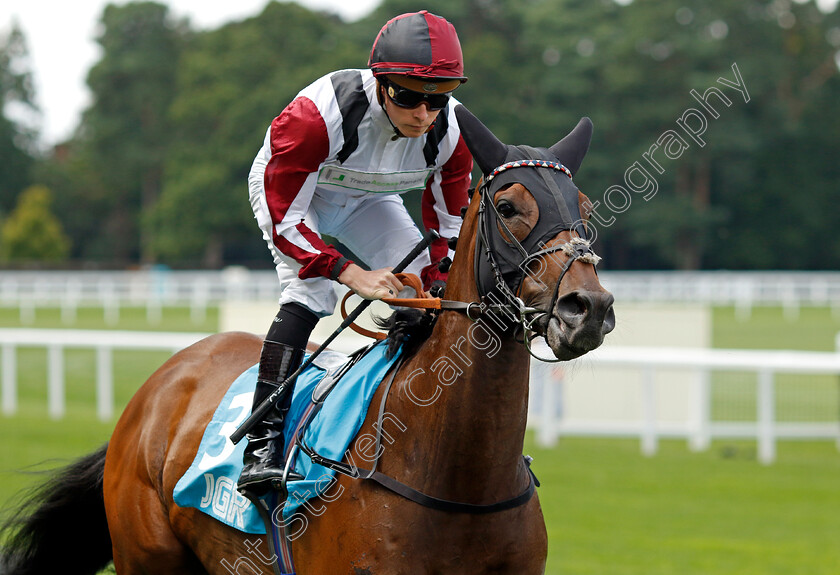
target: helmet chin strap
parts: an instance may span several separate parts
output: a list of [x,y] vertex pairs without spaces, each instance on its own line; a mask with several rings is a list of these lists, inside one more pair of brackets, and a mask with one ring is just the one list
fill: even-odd
[[384,103],[380,102],[380,105],[388,120],[394,132],[394,136],[392,136],[392,140],[398,140],[396,139],[407,137],[401,133],[397,127],[396,127],[388,114],[386,109]]

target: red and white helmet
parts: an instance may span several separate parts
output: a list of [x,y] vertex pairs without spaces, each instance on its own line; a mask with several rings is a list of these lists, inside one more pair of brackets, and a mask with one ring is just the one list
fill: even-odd
[[459,40],[454,26],[444,18],[423,10],[419,12],[403,14],[392,19],[383,26],[374,42],[368,64],[375,76],[386,75],[408,76],[437,81],[456,80],[460,83],[466,82],[467,78],[464,74],[463,56]]

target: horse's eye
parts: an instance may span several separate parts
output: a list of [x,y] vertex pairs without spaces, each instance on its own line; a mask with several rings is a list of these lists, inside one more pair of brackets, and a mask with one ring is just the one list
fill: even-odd
[[517,212],[513,205],[509,202],[504,200],[499,202],[497,206],[497,211],[502,217],[507,219],[513,217]]

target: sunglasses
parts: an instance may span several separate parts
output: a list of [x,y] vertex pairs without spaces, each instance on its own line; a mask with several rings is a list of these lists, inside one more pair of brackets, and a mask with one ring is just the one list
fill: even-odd
[[384,84],[389,99],[396,105],[403,108],[411,109],[415,108],[424,102],[427,103],[431,111],[436,111],[446,108],[452,93],[429,94],[418,92],[404,88],[392,82],[385,81]]

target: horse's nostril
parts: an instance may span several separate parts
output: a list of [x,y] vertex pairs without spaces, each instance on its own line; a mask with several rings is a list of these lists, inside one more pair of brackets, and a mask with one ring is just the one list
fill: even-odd
[[614,327],[615,319],[612,306],[614,299],[612,295],[606,292],[574,291],[558,299],[555,308],[557,316],[570,327],[576,327],[587,321],[602,322],[607,333]]
[[591,298],[586,297],[586,295],[579,292],[572,292],[558,299],[555,308],[558,316],[568,325],[574,327],[579,325],[585,318],[591,303]]

